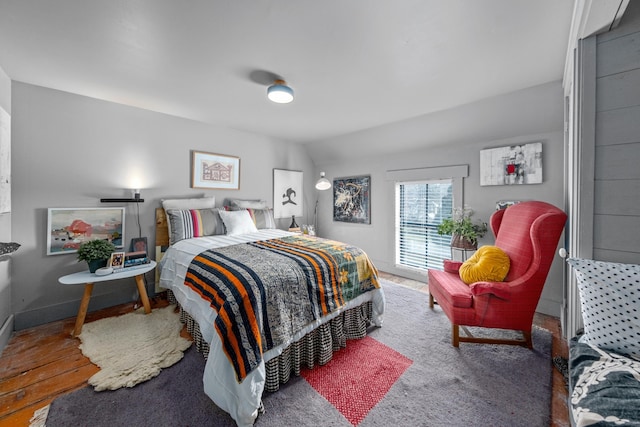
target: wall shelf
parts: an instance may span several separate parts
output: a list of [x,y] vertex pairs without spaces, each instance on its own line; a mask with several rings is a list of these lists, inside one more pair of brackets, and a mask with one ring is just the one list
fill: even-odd
[[99,202],[106,203],[143,203],[145,199],[137,198],[103,198],[99,200],[101,201]]

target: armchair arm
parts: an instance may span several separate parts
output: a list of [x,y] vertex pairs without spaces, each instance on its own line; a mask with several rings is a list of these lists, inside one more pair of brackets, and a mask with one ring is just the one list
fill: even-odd
[[459,269],[462,264],[462,262],[450,260],[449,261],[448,259],[443,261],[443,267],[445,272],[452,273],[458,273]]
[[509,285],[505,282],[493,282],[479,281],[481,282],[476,282],[470,285],[470,290],[473,296],[477,296],[486,294],[490,294],[495,296],[503,300],[508,301],[511,299],[511,289]]

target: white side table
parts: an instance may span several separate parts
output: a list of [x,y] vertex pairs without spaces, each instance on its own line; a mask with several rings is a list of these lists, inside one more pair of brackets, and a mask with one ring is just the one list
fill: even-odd
[[90,298],[92,293],[94,283],[103,282],[127,278],[134,277],[146,314],[151,313],[151,308],[144,283],[143,278],[144,274],[156,268],[156,262],[152,260],[148,265],[124,268],[111,274],[99,276],[94,273],[90,273],[88,270],[63,276],[58,279],[61,284],[70,285],[75,285],[84,284],[85,288],[76,320],[73,336],[78,336],[81,332],[86,315]]

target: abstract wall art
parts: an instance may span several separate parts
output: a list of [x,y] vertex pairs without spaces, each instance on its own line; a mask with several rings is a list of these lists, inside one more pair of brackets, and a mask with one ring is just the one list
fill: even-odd
[[542,167],[542,142],[534,142],[525,144],[508,146],[482,150],[480,152],[480,186],[501,185],[534,184],[539,184],[543,182]]
[[368,175],[342,178],[335,178],[333,181],[333,221],[367,224],[371,224],[370,209],[371,211],[370,189],[371,177]]

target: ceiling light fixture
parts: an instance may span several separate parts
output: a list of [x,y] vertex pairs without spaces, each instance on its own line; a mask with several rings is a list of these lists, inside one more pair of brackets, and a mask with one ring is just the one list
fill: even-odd
[[292,88],[286,85],[286,81],[279,79],[274,81],[274,84],[268,87],[267,92],[268,97],[272,102],[281,103],[288,103],[292,101],[294,96]]
[[320,172],[320,178],[316,183],[315,188],[322,191],[327,190],[331,188],[331,184],[329,180],[325,177],[325,172]]

